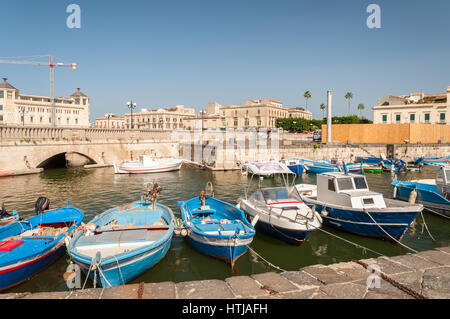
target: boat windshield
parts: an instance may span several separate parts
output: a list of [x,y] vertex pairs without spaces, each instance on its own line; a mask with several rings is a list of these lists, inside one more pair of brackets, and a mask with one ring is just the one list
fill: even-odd
[[284,202],[288,201],[291,202],[295,202],[302,201],[301,197],[295,187],[278,187],[274,188],[265,188],[255,192],[253,196],[256,200],[260,201],[264,201],[267,203],[280,202]]
[[446,180],[447,180],[447,184],[450,184],[450,169],[446,169],[448,170],[445,170]]

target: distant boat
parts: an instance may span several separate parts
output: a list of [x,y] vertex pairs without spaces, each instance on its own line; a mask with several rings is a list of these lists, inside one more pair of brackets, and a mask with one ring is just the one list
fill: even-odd
[[81,223],[85,214],[78,208],[71,206],[67,202],[67,206],[52,210],[46,211],[30,218],[23,220],[19,220],[8,223],[0,228],[0,291],[10,288],[19,284],[35,275],[53,262],[65,252],[65,238],[73,233]]
[[379,238],[400,240],[417,215],[423,210],[423,205],[411,205],[401,201],[384,198],[382,194],[370,191],[365,176],[356,174],[347,174],[343,172],[331,172],[317,175],[317,186],[313,188],[314,185],[296,185],[298,191],[306,204],[321,213],[324,223],[329,226],[342,230],[366,236]]
[[[392,184],[394,191],[394,197],[403,200],[408,201],[412,200],[415,202],[422,204],[426,207],[448,216],[450,216],[450,165],[442,165],[428,164],[436,167],[436,174],[435,179],[418,180],[408,181],[398,181],[396,177]],[[410,197],[412,192],[415,192],[415,198]]]
[[213,197],[213,192],[204,192],[199,196],[183,202],[183,201],[178,202],[178,206],[180,206],[183,223],[188,230],[188,237],[189,241],[196,249],[205,254],[223,260],[228,263],[233,267],[237,259],[247,251],[255,235],[255,229],[246,219],[243,211],[231,204]]
[[381,174],[382,172],[382,167],[378,165],[362,164],[362,169],[364,173],[375,174]]
[[183,162],[183,159],[168,158],[164,158],[156,159],[151,156],[147,155],[141,155],[138,161],[131,161],[119,163],[114,163],[114,169],[116,174],[137,174],[154,173],[172,171],[179,170]]
[[83,230],[78,231],[68,245],[68,252],[74,261],[91,280],[98,280],[100,287],[110,287],[125,284],[154,266],[165,256],[170,246],[174,229],[174,215],[169,207],[145,199],[110,209],[92,219]]
[[[333,159],[329,161],[320,160],[322,161],[310,161],[304,164],[305,170],[309,173],[315,173],[317,174],[329,172],[338,172],[342,170],[342,166],[343,160]],[[360,163],[348,163],[347,166],[348,170],[353,173],[358,173],[362,172]]]
[[[304,241],[311,232],[321,227],[322,223],[321,217],[304,203],[294,186],[288,184],[288,176],[293,173],[286,167],[266,163],[264,170],[268,175],[272,176],[277,174],[282,175],[285,185],[281,187],[260,188],[248,197],[248,192],[250,185],[246,188],[245,197],[238,199],[238,207],[243,210],[256,229],[268,235],[282,240],[290,244],[299,245]],[[254,171],[253,175],[260,175],[260,172]]]
[[291,158],[293,159],[286,159],[281,161],[281,163],[285,164],[291,171],[299,176],[301,176],[304,170],[304,160],[296,158]]
[[292,172],[285,163],[274,161],[270,161],[266,162],[251,162],[244,164],[244,168],[248,174],[249,172],[251,175],[255,175],[269,177],[275,175],[274,170],[277,171],[283,171],[287,174],[291,174],[296,175],[296,173]]
[[416,165],[420,165],[439,164],[446,164],[450,163],[450,155],[446,155],[448,156],[440,157],[415,157],[414,160],[414,164]]
[[19,215],[18,215],[16,210],[14,210],[12,211],[12,215],[7,213],[7,212],[2,210],[2,208],[0,208],[0,227],[6,225],[19,219]]
[[395,172],[397,173],[401,171],[406,170],[407,166],[406,162],[400,159],[392,158],[386,158],[382,153],[382,157],[379,158],[375,157],[356,157],[355,160],[356,163],[364,163],[372,165],[381,165],[381,166],[384,171],[388,171]]

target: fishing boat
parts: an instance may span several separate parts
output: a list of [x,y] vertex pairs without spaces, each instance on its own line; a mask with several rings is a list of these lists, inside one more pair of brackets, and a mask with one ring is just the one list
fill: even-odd
[[116,174],[139,174],[152,173],[165,172],[179,170],[183,162],[183,159],[169,158],[160,158],[158,159],[148,155],[141,155],[137,161],[131,161],[119,163],[114,163],[114,170]]
[[284,186],[267,188],[261,188],[261,176],[260,178],[259,189],[249,196],[248,193],[254,176],[259,175],[257,171],[252,175],[249,185],[245,191],[245,198],[239,198],[237,206],[244,211],[246,215],[256,230],[284,241],[290,244],[299,245],[304,241],[311,232],[321,227],[322,223],[322,219],[318,213],[305,205],[296,189],[294,185],[290,185],[288,179],[292,172],[286,167],[282,167],[268,164],[263,168],[272,175],[280,175],[284,182]]
[[375,174],[380,174],[382,173],[382,169],[381,166],[377,165],[372,165],[364,163],[361,167],[364,173]]
[[398,181],[396,176],[392,182],[394,197],[406,201],[411,201],[419,203],[430,209],[430,211],[436,211],[450,217],[450,165],[442,165],[428,164],[436,167],[436,172],[435,179],[429,179],[406,181]]
[[3,204],[0,208],[0,227],[6,225],[19,219],[19,216],[16,210],[13,210],[11,215],[6,210],[6,209]]
[[383,153],[382,156],[378,158],[379,157],[356,157],[355,160],[356,163],[363,163],[371,165],[380,165],[384,171],[396,172],[397,173],[401,171],[406,170],[407,164],[406,162],[400,159],[390,158],[386,158]]
[[414,164],[416,165],[420,165],[439,164],[446,164],[450,163],[450,155],[446,155],[448,156],[440,157],[415,157],[414,160]]
[[0,291],[6,290],[23,282],[29,279],[45,268],[53,262],[65,252],[65,238],[72,235],[81,223],[84,216],[84,212],[75,207],[70,206],[68,201],[66,206],[52,210],[42,211],[37,211],[38,214],[30,218],[22,220],[17,220],[0,227]]
[[243,211],[231,204],[214,197],[212,184],[208,183],[206,188],[202,191],[200,195],[189,200],[178,202],[184,226],[188,231],[188,239],[192,246],[202,253],[206,254],[225,261],[233,268],[236,260],[246,252],[255,235],[255,229],[246,219]]
[[295,173],[291,171],[285,163],[274,161],[269,161],[267,162],[250,162],[245,164],[244,167],[246,171],[247,174],[251,174],[251,176],[258,175],[258,176],[269,177],[275,175],[274,173],[274,169],[276,170],[280,170],[286,172],[288,173],[286,174],[291,174],[295,175]]
[[281,161],[281,163],[285,164],[292,172],[299,176],[303,174],[304,170],[304,161],[303,159],[293,158],[291,159],[286,159]]
[[[338,172],[342,170],[342,165],[343,161],[336,159],[332,159],[329,161],[315,161],[317,162],[311,161],[305,164],[305,170],[309,173],[314,173],[318,174],[328,172]],[[350,163],[346,165],[350,172],[358,173],[362,173],[361,163]]]
[[166,254],[170,246],[174,229],[174,215],[169,207],[156,202],[157,197],[162,188],[156,184],[148,184],[146,197],[142,196],[140,200],[107,210],[93,219],[82,229],[77,232],[68,244],[68,252],[73,260],[89,278],[94,281],[94,288],[98,284],[102,287],[110,287],[125,284],[157,264]]
[[346,170],[345,172],[324,173],[317,175],[317,185],[295,185],[301,196],[307,205],[320,212],[325,225],[360,235],[393,240],[400,240],[417,215],[423,210],[423,206],[418,204],[410,204],[397,200],[384,198],[382,194],[370,190],[364,175],[350,173]]

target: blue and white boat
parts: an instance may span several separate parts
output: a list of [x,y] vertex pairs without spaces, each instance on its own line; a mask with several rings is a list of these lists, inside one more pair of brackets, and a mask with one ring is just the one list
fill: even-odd
[[3,207],[1,208],[0,209],[0,227],[4,226],[12,222],[19,220],[19,216],[16,210],[14,210],[12,211],[12,215],[7,213],[6,210],[2,210],[5,208]]
[[199,196],[186,201],[178,201],[184,226],[188,231],[188,240],[197,250],[205,254],[222,260],[230,264],[233,269],[236,260],[246,252],[255,235],[255,229],[246,219],[243,211],[229,203],[215,198],[212,189],[212,185],[208,184],[206,190]]
[[125,284],[157,264],[166,254],[170,246],[174,229],[174,216],[171,209],[161,204],[142,199],[141,200],[110,209],[97,216],[87,224],[85,229],[78,231],[68,245],[68,251],[74,262],[79,265],[82,271],[94,281],[94,287],[98,282],[101,287],[110,287]]
[[304,168],[304,161],[303,159],[293,158],[291,159],[286,159],[281,161],[281,163],[285,164],[292,172],[299,176],[300,176],[303,174]]
[[440,157],[415,157],[414,160],[414,164],[417,165],[421,165],[440,164],[446,164],[450,163],[450,155],[446,155],[448,156]]
[[70,206],[68,202],[66,207],[50,210],[24,220],[17,220],[0,227],[0,291],[13,287],[32,277],[52,263],[65,252],[65,238],[72,235],[81,223],[84,216],[84,212],[75,207]]
[[418,180],[408,181],[398,181],[396,176],[392,183],[394,196],[396,198],[407,201],[411,201],[419,203],[430,209],[431,212],[436,211],[445,215],[450,216],[450,165],[442,165],[428,164],[436,166],[436,174],[435,179]]
[[382,153],[382,157],[379,158],[375,157],[356,157],[355,162],[358,163],[364,163],[374,165],[381,165],[384,171],[389,171],[393,172],[398,173],[407,169],[407,163],[404,161],[400,159],[392,158],[386,158]]
[[423,206],[418,204],[410,204],[397,200],[384,198],[381,193],[370,191],[365,176],[357,174],[348,174],[344,172],[317,174],[317,185],[301,184],[296,186],[306,204],[321,213],[324,224],[338,229],[366,236],[394,240],[400,240],[417,215],[423,210]]
[[[299,245],[304,241],[311,232],[320,228],[322,224],[322,220],[318,213],[307,206],[303,201],[294,186],[288,184],[288,177],[293,173],[286,167],[284,168],[273,165],[270,169],[266,167],[266,171],[270,171],[271,175],[278,174],[282,176],[285,185],[280,187],[260,188],[248,197],[248,190],[250,189],[251,181],[245,192],[245,198],[239,198],[237,206],[244,211],[246,215],[256,230],[284,241],[290,244]],[[252,181],[254,175],[259,175],[257,171],[252,177]]]

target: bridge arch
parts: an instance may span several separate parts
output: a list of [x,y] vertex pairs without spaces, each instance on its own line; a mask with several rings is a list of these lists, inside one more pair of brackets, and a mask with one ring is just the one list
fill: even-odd
[[88,164],[97,164],[95,160],[88,156],[82,153],[76,152],[61,152],[48,157],[42,161],[35,167],[46,169],[60,168],[77,167],[81,167]]

